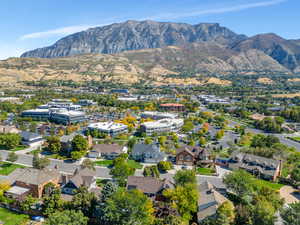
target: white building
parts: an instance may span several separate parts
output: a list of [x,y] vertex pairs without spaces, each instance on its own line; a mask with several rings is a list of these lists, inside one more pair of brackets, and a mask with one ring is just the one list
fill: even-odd
[[100,132],[107,134],[111,136],[115,136],[119,134],[128,132],[128,127],[125,125],[120,123],[110,122],[101,122],[97,123],[93,123],[88,126],[88,129],[91,130],[97,130]]
[[148,111],[146,111],[141,114],[141,118],[146,118],[144,119],[150,118],[155,120],[166,119],[175,119],[177,118],[177,114],[164,112]]
[[142,131],[146,133],[147,135],[151,135],[155,133],[174,132],[178,131],[183,125],[184,124],[184,120],[182,119],[162,119],[157,121],[151,122],[146,122],[141,125],[141,127]]

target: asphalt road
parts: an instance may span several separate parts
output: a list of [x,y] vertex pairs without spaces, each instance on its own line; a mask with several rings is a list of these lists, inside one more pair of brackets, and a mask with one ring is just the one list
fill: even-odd
[[[60,172],[63,173],[69,174],[73,174],[76,169],[80,167],[79,163],[77,162],[66,162],[61,160],[51,159],[50,160],[50,165],[47,167],[50,169],[57,167]],[[16,162],[15,163],[30,167],[32,166],[33,155],[22,154],[18,154],[18,158]],[[111,178],[111,175],[109,175],[109,171],[111,171],[107,168],[101,167],[96,167],[96,177],[98,178],[107,179]],[[8,151],[1,150],[0,153],[2,160],[6,160],[9,153]]]

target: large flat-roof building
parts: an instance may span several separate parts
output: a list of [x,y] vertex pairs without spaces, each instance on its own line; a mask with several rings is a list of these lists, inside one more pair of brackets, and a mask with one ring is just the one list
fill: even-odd
[[174,132],[178,131],[183,125],[184,123],[183,119],[162,119],[157,121],[151,122],[146,122],[141,125],[141,129],[143,133],[144,131],[147,135],[151,135],[155,133]]
[[185,110],[185,106],[183,104],[173,103],[167,103],[165,104],[161,104],[160,107],[162,110],[167,111],[174,111],[181,112]]
[[74,124],[86,121],[86,115],[84,112],[78,111],[59,111],[51,113],[50,120],[54,122],[67,125],[70,124]]
[[155,120],[166,119],[173,119],[177,118],[177,114],[164,112],[148,111],[146,111],[141,114],[141,118],[146,118],[144,119],[150,118]]
[[120,123],[110,122],[101,122],[97,123],[93,123],[88,126],[88,129],[91,130],[97,130],[100,132],[107,134],[111,136],[115,136],[119,134],[128,132],[128,127],[125,125]]
[[27,110],[22,112],[21,115],[23,117],[28,117],[38,120],[49,120],[50,116],[51,113],[49,109],[33,109],[31,110]]

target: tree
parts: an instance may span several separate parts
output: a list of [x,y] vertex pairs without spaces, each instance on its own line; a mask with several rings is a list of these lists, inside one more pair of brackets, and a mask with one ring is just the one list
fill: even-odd
[[82,168],[86,168],[92,170],[94,170],[94,172],[96,168],[95,167],[94,163],[89,159],[84,159],[84,160],[81,165]]
[[296,182],[300,182],[300,168],[298,167],[297,167],[293,169],[291,173],[291,178]]
[[135,169],[130,167],[127,162],[119,157],[117,162],[114,161],[114,166],[111,170],[110,173],[113,177],[113,178],[117,180],[120,186],[125,186],[126,184],[126,180],[130,175],[134,175]]
[[222,129],[220,130],[216,133],[215,139],[216,137],[216,140],[219,140],[223,138],[224,134],[224,130]]
[[45,196],[43,199],[43,214],[49,216],[49,215],[54,213],[57,210],[61,210],[63,206],[63,202],[61,199],[61,193],[59,188],[54,188],[50,194]]
[[147,176],[152,177],[159,178],[160,174],[158,169],[156,165],[152,165],[154,166],[146,166],[144,169],[143,175],[146,177]]
[[152,144],[153,141],[151,137],[146,137],[144,141],[146,142],[144,143],[148,145]]
[[84,216],[82,212],[81,211],[69,210],[66,210],[62,211],[58,211],[50,215],[46,221],[45,220],[45,225],[66,225],[64,224],[73,225],[87,225],[88,223],[88,218]]
[[243,198],[244,197],[247,195],[251,194],[253,190],[253,178],[250,174],[243,170],[236,170],[231,173],[227,174],[223,179],[223,182],[226,184],[227,188],[231,190],[239,196]]
[[299,225],[300,223],[300,203],[298,202],[299,203],[294,203],[290,204],[286,207],[281,210],[280,215],[283,220],[284,225]]
[[191,170],[181,170],[177,171],[174,177],[174,180],[176,185],[180,185],[182,186],[186,184],[196,184],[196,176],[195,171]]
[[21,140],[21,136],[18,134],[0,134],[0,146],[5,147],[3,148],[10,150],[8,149],[13,149],[20,145]]
[[207,142],[205,138],[206,137],[200,137],[199,139],[199,143],[201,146],[205,146]]
[[133,137],[129,139],[127,145],[128,148],[131,149],[132,149],[134,145],[135,145],[137,141],[136,137]]
[[111,225],[109,224],[120,225],[149,225],[153,224],[155,218],[153,214],[154,210],[152,205],[152,201],[148,197],[138,190],[123,191],[125,190],[120,189],[108,199],[106,201],[103,207],[103,212],[100,218],[100,224]]
[[50,160],[47,158],[46,157],[42,158],[39,157],[38,153],[34,154],[34,155],[32,163],[34,168],[39,169],[43,169],[50,165]]
[[72,151],[71,154],[71,158],[74,160],[78,160],[82,158],[85,153],[84,152],[76,151]]
[[88,150],[88,142],[86,138],[85,138],[81,135],[77,135],[73,138],[72,143],[72,151],[84,152]]
[[172,169],[172,163],[167,161],[162,161],[160,162],[159,162],[157,166],[158,166],[159,171],[163,172],[167,172],[167,171]]
[[14,162],[18,160],[18,155],[14,152],[10,152],[8,155],[7,161]]
[[234,223],[235,215],[235,210],[234,206],[231,202],[227,201],[226,201],[217,209],[216,224],[217,225],[229,225]]
[[118,190],[118,186],[114,183],[110,181],[106,183],[103,188],[101,192],[101,198],[102,202],[104,202],[108,199]]
[[60,152],[61,150],[61,145],[60,138],[56,136],[51,136],[47,138],[48,148],[49,151],[55,154]]
[[275,209],[272,205],[272,203],[265,200],[260,200],[254,205],[253,214],[253,224],[268,225],[274,225],[274,223],[276,219],[275,214],[276,210]]
[[174,189],[166,189],[163,193],[164,197],[165,197],[170,201],[172,206],[176,209],[177,209],[179,213],[182,217],[184,221],[190,221],[192,218],[192,214],[196,212],[197,211],[198,191],[195,184],[191,183],[186,183],[188,184],[184,184],[184,186],[179,185]]
[[22,201],[20,206],[22,211],[26,212],[30,210],[31,210],[32,206],[36,203],[37,203],[38,199],[35,198],[30,195],[29,195],[24,199],[26,200]]
[[77,191],[75,195],[72,200],[71,205],[71,209],[76,209],[74,210],[82,211],[85,216],[90,217],[94,211],[95,210],[96,202],[97,201],[94,193],[87,191],[89,190],[85,187],[80,187]]

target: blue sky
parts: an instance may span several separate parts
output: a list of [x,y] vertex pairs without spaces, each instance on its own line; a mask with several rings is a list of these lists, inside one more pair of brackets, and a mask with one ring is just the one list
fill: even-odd
[[130,19],[137,20],[141,20],[150,19],[160,21],[165,21],[184,22],[194,24],[205,22],[217,22],[229,28],[237,33],[245,34],[251,36],[260,33],[274,32],[285,38],[294,39],[300,39],[300,31],[299,27],[300,15],[300,0],[25,0],[2,0],[0,11],[0,60],[12,56],[18,56],[25,51],[50,45],[59,39],[69,34],[77,32],[92,27],[104,25],[112,23],[125,21]]

